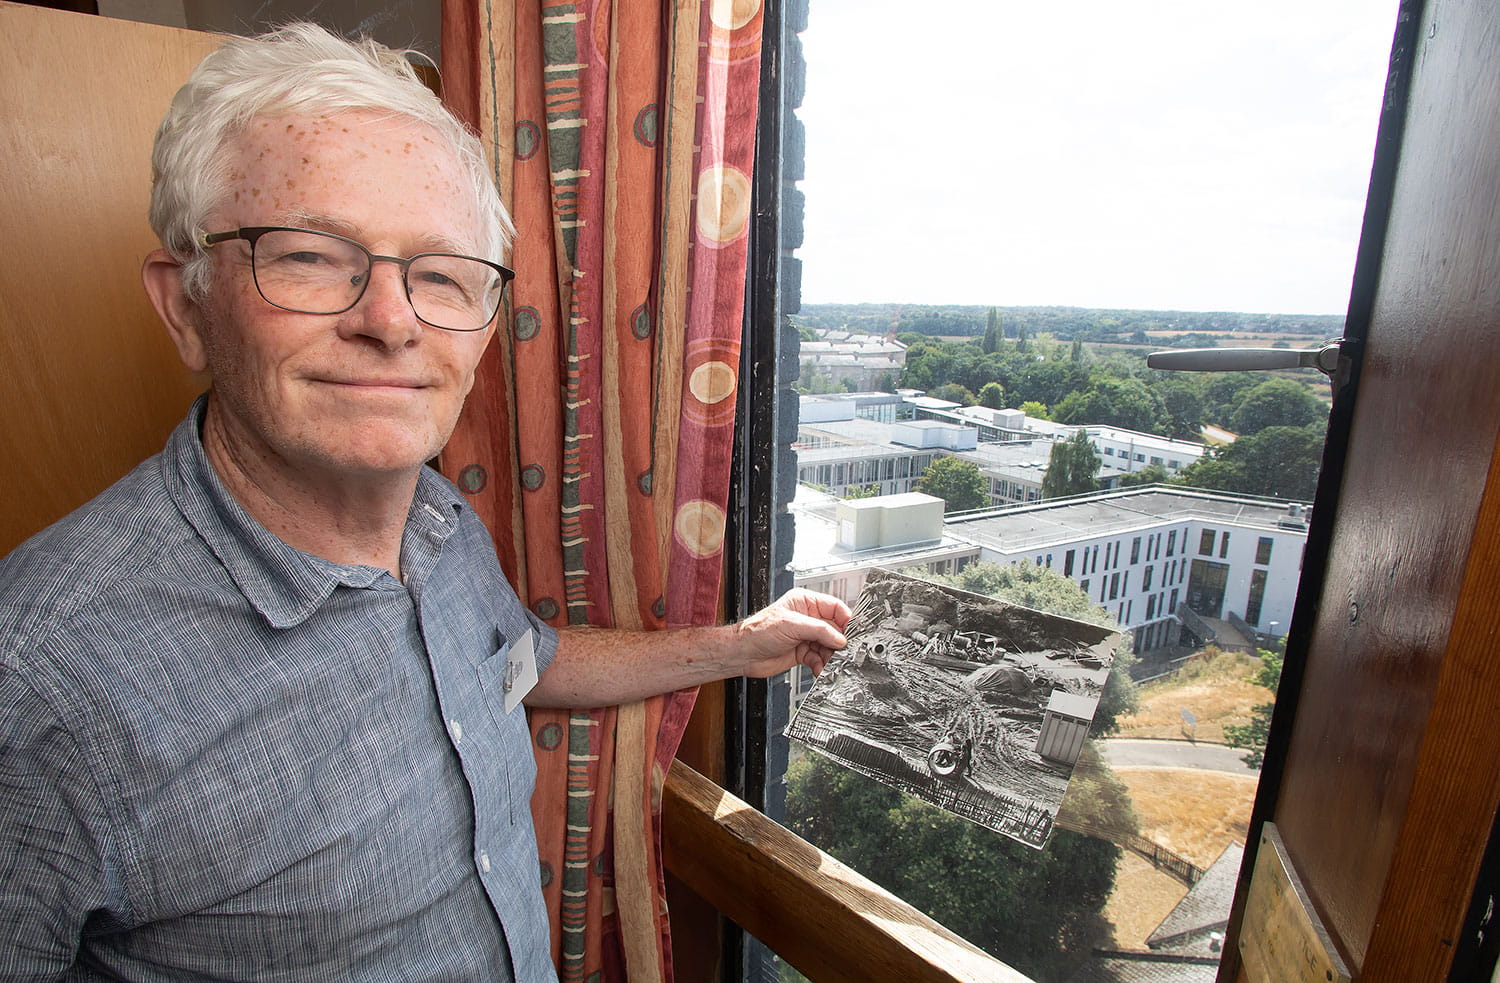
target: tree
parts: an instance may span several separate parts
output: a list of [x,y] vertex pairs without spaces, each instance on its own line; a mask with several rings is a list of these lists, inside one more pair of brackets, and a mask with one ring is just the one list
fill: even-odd
[[1003,409],[1005,393],[1003,388],[999,383],[991,382],[984,385],[979,391],[978,400],[979,405],[993,409]]
[[1085,390],[1072,392],[1053,408],[1053,417],[1057,422],[1114,426],[1149,433],[1157,433],[1164,429],[1162,422],[1166,416],[1161,397],[1139,379],[1095,375]]
[[1050,419],[1047,406],[1040,402],[1033,400],[1029,400],[1022,403],[1019,407],[1026,416],[1033,419],[1042,420],[1046,420]]
[[1164,466],[1157,464],[1152,464],[1139,471],[1125,474],[1119,478],[1119,486],[1124,487],[1132,487],[1150,484],[1160,484],[1167,483],[1170,477]]
[[1225,742],[1232,746],[1249,750],[1241,759],[1249,766],[1258,770],[1262,766],[1271,717],[1274,707],[1274,697],[1278,690],[1284,655],[1278,651],[1262,649],[1258,652],[1262,664],[1247,680],[1270,691],[1273,695],[1273,702],[1253,706],[1251,721],[1245,725],[1224,725]]
[[1000,346],[1000,340],[1003,336],[1000,316],[996,308],[991,307],[988,312],[986,328],[981,347],[983,352],[987,354],[997,352]]
[[1050,454],[1048,467],[1043,477],[1041,489],[1042,499],[1048,499],[1094,491],[1097,487],[1096,477],[1101,466],[1101,462],[1086,431],[1079,429],[1070,440],[1054,443]]
[[1153,382],[1152,387],[1162,400],[1166,416],[1167,436],[1180,439],[1200,440],[1204,416],[1204,401],[1200,384],[1185,379],[1168,377]]
[[1172,483],[1204,488],[1308,502],[1314,497],[1324,440],[1323,425],[1314,424],[1304,427],[1270,427],[1255,434],[1240,437],[1231,444],[1211,450],[1207,455],[1179,473]]
[[854,500],[875,497],[881,494],[881,485],[876,483],[856,486],[848,486],[843,496],[844,500]]
[[930,395],[936,398],[946,400],[966,406],[974,405],[976,401],[974,394],[967,388],[956,382],[948,382],[930,391]]
[[945,512],[966,511],[983,507],[989,503],[988,484],[977,464],[954,457],[945,456],[934,461],[925,469],[918,482],[917,491],[941,498],[945,501]]
[[1300,427],[1316,423],[1326,423],[1328,409],[1302,385],[1289,379],[1269,379],[1240,393],[1230,420],[1231,429],[1241,436],[1256,433],[1273,426]]
[[1058,829],[1044,850],[1037,851],[836,765],[819,756],[813,754],[787,768],[787,822],[794,831],[1025,974],[1040,979],[1058,978],[1089,951],[1097,918],[1113,886],[1119,848],[1103,840]]

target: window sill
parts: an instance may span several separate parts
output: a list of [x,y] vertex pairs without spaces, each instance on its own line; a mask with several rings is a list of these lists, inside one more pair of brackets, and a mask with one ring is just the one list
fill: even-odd
[[995,983],[1031,983],[1025,977],[763,815],[678,760],[666,780],[663,805],[664,864],[674,876],[811,980],[862,982],[874,979],[898,979],[928,983],[989,981]]

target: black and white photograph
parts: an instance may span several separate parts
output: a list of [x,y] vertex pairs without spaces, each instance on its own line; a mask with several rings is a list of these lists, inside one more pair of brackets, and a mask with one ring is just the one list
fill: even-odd
[[786,735],[853,770],[1038,849],[1045,846],[1122,636],[1111,628],[1021,607],[884,570],[873,570],[856,603],[847,634],[849,645],[827,664],[789,723]]

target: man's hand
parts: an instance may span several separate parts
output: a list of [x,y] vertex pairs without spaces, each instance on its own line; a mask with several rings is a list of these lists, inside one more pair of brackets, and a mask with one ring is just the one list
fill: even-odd
[[777,675],[798,664],[806,666],[817,676],[834,652],[846,647],[847,641],[844,634],[851,616],[849,608],[836,597],[796,588],[737,625],[737,644],[745,661],[743,675],[761,678]]

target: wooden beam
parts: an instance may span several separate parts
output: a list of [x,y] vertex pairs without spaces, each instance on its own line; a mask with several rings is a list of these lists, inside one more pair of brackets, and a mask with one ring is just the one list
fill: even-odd
[[670,872],[810,979],[822,983],[861,983],[873,979],[896,979],[921,983],[1030,983],[1025,977],[739,800],[680,762],[675,763],[665,785],[663,808],[664,860]]

